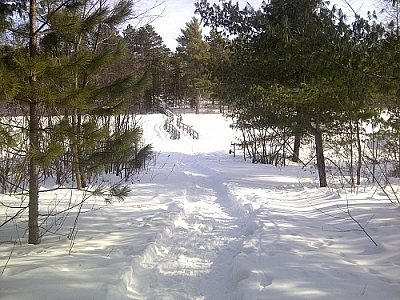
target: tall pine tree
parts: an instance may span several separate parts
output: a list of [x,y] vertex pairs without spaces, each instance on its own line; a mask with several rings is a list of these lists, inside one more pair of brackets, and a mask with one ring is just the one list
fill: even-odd
[[[27,176],[28,186],[21,183],[19,190],[29,190],[29,232],[28,243],[37,245],[40,241],[39,214],[39,188],[43,179],[55,169],[63,173],[59,177],[68,177],[72,169],[77,188],[84,188],[91,176],[107,170],[121,169],[121,162],[126,167],[138,169],[152,150],[149,146],[142,147],[140,143],[141,130],[125,116],[126,123],[119,127],[109,122],[114,119],[121,120],[118,116],[125,111],[127,101],[131,94],[140,94],[147,85],[146,75],[133,73],[117,74],[104,76],[107,70],[125,55],[126,51],[123,41],[117,34],[117,26],[131,17],[132,7],[131,2],[122,0],[113,6],[103,1],[45,1],[30,0],[26,8],[22,5],[9,6],[15,12],[2,20],[7,34],[17,41],[22,41],[21,46],[7,45],[11,49],[7,55],[1,55],[0,70],[2,77],[0,94],[4,95],[3,100],[8,101],[7,105],[24,116],[27,121],[27,128],[19,127],[21,136],[28,131],[28,143],[20,143],[21,153],[27,153],[29,175]],[[14,167],[10,172],[16,172]]]
[[199,112],[200,102],[203,95],[209,92],[210,88],[210,81],[209,74],[207,70],[207,66],[210,58],[209,53],[209,45],[203,39],[202,33],[200,26],[199,20],[194,17],[186,24],[186,28],[181,30],[182,35],[177,38],[178,44],[177,49],[177,53],[180,58],[183,65],[183,80],[185,97],[190,98],[194,104],[197,113]]

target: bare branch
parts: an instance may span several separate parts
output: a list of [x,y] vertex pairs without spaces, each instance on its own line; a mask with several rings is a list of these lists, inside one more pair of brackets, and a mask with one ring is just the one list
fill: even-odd
[[21,208],[15,215],[6,220],[1,224],[0,223],[0,227],[4,226],[5,225],[11,221],[15,219],[25,211],[28,207],[28,206]]
[[[368,238],[373,242],[375,246],[379,246],[378,245],[375,241],[369,234],[365,229],[366,228],[362,226],[359,221],[355,219],[352,215],[350,211],[348,198],[347,200],[347,213],[352,220],[357,224]],[[372,218],[368,221],[367,225],[369,222]]]
[[7,260],[3,268],[1,275],[3,275],[8,264],[10,260],[16,245],[16,242],[13,243],[13,248],[12,248]]

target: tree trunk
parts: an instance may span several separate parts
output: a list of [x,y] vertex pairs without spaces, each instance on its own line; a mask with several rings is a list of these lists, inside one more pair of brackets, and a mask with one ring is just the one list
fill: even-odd
[[356,133],[357,145],[358,157],[356,173],[356,184],[359,185],[360,185],[361,181],[361,176],[362,158],[362,149],[360,135],[360,131],[359,124],[357,121],[356,126]]
[[319,177],[320,187],[327,187],[326,171],[324,155],[323,150],[323,143],[322,134],[320,130],[316,129],[314,129],[314,135],[316,147],[316,149],[317,165]]
[[293,154],[292,161],[297,163],[298,161],[299,163],[299,155],[301,142],[301,138],[300,134],[296,133],[295,136],[293,151]]
[[83,188],[82,183],[82,179],[80,167],[80,163],[78,147],[79,139],[80,139],[78,129],[79,124],[78,123],[78,113],[76,109],[75,109],[72,116],[72,127],[74,135],[74,139],[72,142],[71,148],[73,163],[73,172],[75,176],[76,184],[77,189],[81,189]]
[[36,153],[39,149],[38,140],[38,126],[37,105],[34,101],[30,105],[29,135],[30,141],[30,148],[29,171],[29,214],[28,225],[29,229],[28,236],[28,243],[36,245],[40,243],[39,238],[38,213],[39,215],[39,173],[39,167],[37,162]]
[[[30,152],[29,165],[29,208],[28,231],[28,243],[36,245],[40,243],[39,236],[38,216],[39,210],[39,168],[36,154],[39,149],[38,129],[39,119],[37,109],[38,104],[36,99],[30,99],[29,112],[30,110],[29,127],[29,148]],[[29,45],[30,57],[32,58],[36,57],[37,51],[36,14],[36,0],[30,0],[29,23],[30,30]],[[29,78],[30,85],[34,85],[36,81],[36,75],[32,72]]]
[[198,91],[196,91],[196,95],[195,104],[196,114],[199,114],[200,110],[200,97],[201,99],[200,92]]
[[354,161],[353,154],[353,125],[351,121],[350,122],[350,154],[349,165],[350,183],[353,188],[354,184],[354,172],[353,159]]
[[397,176],[400,176],[400,137],[399,135],[398,142],[398,146],[397,153],[398,151],[398,156],[397,161],[398,159],[398,165],[396,173]]

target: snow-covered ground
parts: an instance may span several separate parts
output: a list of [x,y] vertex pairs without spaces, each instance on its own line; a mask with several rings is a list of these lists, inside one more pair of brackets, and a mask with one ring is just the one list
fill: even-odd
[[[315,174],[293,165],[283,168],[245,162],[239,153],[234,157],[228,153],[234,135],[227,121],[220,115],[199,115],[185,114],[182,119],[200,133],[200,140],[193,140],[183,135],[180,140],[171,140],[163,128],[165,115],[147,115],[142,117],[145,141],[152,144],[157,152],[156,163],[130,183],[131,195],[123,202],[107,206],[99,199],[89,199],[82,208],[75,231],[75,239],[69,239],[64,235],[72,228],[76,213],[65,214],[61,219],[50,218],[45,225],[53,223],[52,230],[60,229],[54,234],[48,233],[38,246],[26,245],[26,224],[17,219],[0,228],[0,300],[44,299],[141,299],[158,300],[203,299],[207,300],[256,299],[369,299],[400,300],[400,208],[386,200],[379,190],[366,188],[352,194],[318,187]],[[42,212],[61,210],[64,202],[79,201],[80,195],[60,190],[49,194],[42,194]],[[6,214],[11,215],[15,210],[1,206],[0,210],[2,221]],[[350,215],[362,225],[378,246],[374,244],[352,219]],[[1,196],[2,203],[17,203],[6,196]]]

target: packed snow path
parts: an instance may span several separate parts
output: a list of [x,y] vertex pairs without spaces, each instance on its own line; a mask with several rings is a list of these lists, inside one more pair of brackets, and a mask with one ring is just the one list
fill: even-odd
[[[245,209],[239,207],[218,172],[206,166],[206,162],[212,165],[219,162],[216,156],[204,154],[168,152],[157,157],[159,165],[150,171],[150,175],[142,177],[141,184],[147,180],[150,184],[156,182],[169,186],[171,182],[177,184],[173,189],[175,194],[174,199],[169,199],[170,203],[167,209],[169,213],[166,222],[166,227],[158,233],[142,254],[133,259],[132,266],[127,268],[126,274],[121,278],[128,283],[127,292],[129,299],[234,299],[234,288],[231,278],[231,265],[241,246],[241,239],[245,232],[249,214]],[[163,128],[163,120],[151,128],[156,132],[155,136],[160,139],[169,139]],[[191,143],[190,138],[180,140],[171,141],[171,146],[179,149],[181,145]],[[110,299],[116,296],[112,293]]]
[[[290,174],[278,168],[262,165],[249,165],[239,158],[235,160],[227,154],[227,149],[208,153],[205,144],[214,142],[209,140],[193,141],[189,138],[162,144],[171,146],[157,159],[163,161],[161,169],[151,171],[151,182],[163,183],[175,191],[173,200],[161,193],[170,203],[167,209],[169,213],[163,229],[155,237],[142,254],[134,258],[124,277],[127,284],[127,299],[205,299],[209,300],[238,299],[357,299],[398,299],[399,281],[395,279],[400,263],[387,260],[383,266],[376,267],[370,262],[378,258],[383,248],[374,246],[358,228],[345,212],[346,202],[330,191],[316,188],[312,176],[296,167],[290,170]],[[360,217],[364,223],[376,213],[379,204],[369,205],[369,212],[364,212]],[[158,138],[165,138],[161,122],[153,128],[157,133]],[[393,275],[393,279],[388,279],[380,270]],[[210,128],[203,131],[203,135],[212,132]],[[227,145],[231,136],[226,137]],[[362,201],[353,205],[363,205]]]
[[240,240],[245,228],[248,217],[246,212],[238,209],[230,200],[231,196],[228,190],[216,172],[199,164],[201,154],[194,158],[187,155],[181,155],[173,172],[185,174],[181,177],[182,193],[179,199],[175,199],[168,209],[171,213],[169,217],[169,226],[157,235],[154,241],[139,258],[135,259],[132,269],[135,280],[129,287],[129,297],[140,299],[233,299],[234,288],[231,279],[231,265],[241,245]]
[[[315,172],[295,166],[282,168],[245,162],[239,153],[234,157],[228,154],[230,142],[235,141],[228,121],[219,115],[183,115],[184,120],[200,133],[200,140],[194,140],[182,134],[180,140],[172,140],[163,128],[165,115],[147,115],[142,117],[145,141],[152,144],[157,154],[151,166],[128,184],[132,191],[124,202],[105,205],[103,201],[90,198],[84,206],[77,227],[77,235],[73,241],[66,237],[75,220],[74,211],[64,217],[59,235],[47,233],[39,246],[26,245],[26,216],[0,229],[0,300],[60,300],[83,299],[112,300],[306,300],[355,300],[399,300],[400,290],[400,212],[398,207],[390,203],[376,187],[363,186],[357,193],[318,188]],[[64,203],[81,200],[82,194],[60,190],[41,196],[41,210],[62,209]],[[363,226],[379,245],[375,246],[350,217],[349,213]],[[2,195],[2,203],[18,204],[18,200]],[[6,206],[0,206],[2,217],[12,213]]]

